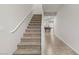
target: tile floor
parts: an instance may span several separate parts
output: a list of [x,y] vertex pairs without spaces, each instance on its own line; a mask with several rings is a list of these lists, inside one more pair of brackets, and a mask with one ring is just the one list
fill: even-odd
[[51,34],[48,30],[45,34],[46,39],[45,40],[45,55],[77,55],[73,50],[60,40],[56,37],[55,37],[53,33]]

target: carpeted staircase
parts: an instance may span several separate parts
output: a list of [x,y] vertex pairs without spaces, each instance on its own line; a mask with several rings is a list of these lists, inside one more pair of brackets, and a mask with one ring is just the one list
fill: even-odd
[[28,27],[25,32],[23,36],[23,38],[21,38],[21,42],[17,45],[17,49],[14,53],[14,55],[40,55],[41,53],[41,40],[40,42],[41,38],[41,20],[42,16],[40,15],[34,15],[31,20],[31,21],[28,26]]

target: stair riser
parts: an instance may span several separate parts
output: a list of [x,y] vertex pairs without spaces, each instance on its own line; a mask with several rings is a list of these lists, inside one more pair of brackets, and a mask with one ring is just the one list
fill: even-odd
[[41,18],[42,16],[38,14],[39,15],[35,15],[31,18],[36,18],[34,17],[39,18],[37,17]]
[[32,20],[29,22],[40,22],[42,21],[36,20]]
[[41,25],[29,25],[29,27],[40,27],[41,29]]
[[40,39],[21,39],[21,42],[40,42]]
[[41,26],[28,26],[28,28],[41,28]]
[[32,21],[29,23],[41,23],[41,21]]
[[42,29],[39,27],[28,27],[28,29]]
[[28,26],[28,28],[41,28],[41,26]]
[[42,33],[38,32],[26,32],[23,34],[35,34],[40,35]]
[[41,22],[29,22],[32,24],[41,24]]
[[36,16],[31,19],[41,19],[41,17]]
[[40,34],[25,34],[22,36],[40,36]]
[[31,23],[28,25],[42,25],[39,23]]
[[38,26],[38,27],[42,25],[40,24],[29,24],[29,26]]
[[18,45],[18,49],[40,49],[40,46],[38,44],[37,46],[33,45],[34,46],[30,45]]
[[41,21],[37,21],[34,20],[30,21],[30,23],[41,23]]
[[16,53],[16,52],[12,55],[41,55],[41,52],[35,53]]
[[21,51],[24,49],[19,50],[15,51],[16,52],[12,55],[40,55],[41,53],[41,51],[39,50],[34,49],[34,51],[32,51],[33,49],[29,51],[27,50],[28,51],[23,50],[25,51]]
[[28,34],[26,33],[30,34],[34,33],[35,34],[42,34],[39,32],[26,32],[23,34]]
[[35,23],[40,22],[41,24],[41,21],[37,20],[33,20],[29,22],[37,22]]
[[39,20],[42,18],[38,17],[33,17],[32,20],[36,20],[34,19]]
[[26,29],[26,32],[40,32],[41,31],[37,31],[31,30],[33,31],[28,30],[28,31]]
[[42,18],[40,17],[33,17],[32,19],[40,20]]
[[33,29],[28,29],[25,31],[38,31],[38,32],[42,30],[39,29],[35,29],[31,28]]
[[32,18],[32,20],[40,20],[40,17],[39,19],[37,18]]
[[34,26],[30,25],[30,26],[27,27],[30,28],[40,28],[41,30],[41,26]]
[[25,30],[40,30],[42,28],[30,28],[32,29],[28,28]]
[[40,30],[26,30],[26,32],[40,32]]
[[39,20],[31,20],[37,22],[42,22]]
[[28,28],[25,30],[42,30],[38,28],[35,29],[33,27],[32,29]]
[[33,25],[29,25],[28,27],[41,27],[41,24],[40,26],[36,25],[37,26]]
[[39,37],[25,37],[21,39],[23,39],[27,40],[25,39],[32,40],[30,39],[35,40],[33,39],[37,40],[42,38]]
[[29,21],[32,22],[42,22],[38,20],[39,21],[33,20]]
[[27,34],[29,35],[22,35],[25,37],[39,37],[41,35],[31,35]]
[[33,26],[41,26],[41,24],[29,24],[30,27],[30,25]]
[[40,35],[40,33],[34,33],[36,32],[32,33],[34,32],[30,33],[30,32],[27,33],[27,32],[23,34],[25,35]]
[[29,24],[40,25],[42,23],[29,23]]

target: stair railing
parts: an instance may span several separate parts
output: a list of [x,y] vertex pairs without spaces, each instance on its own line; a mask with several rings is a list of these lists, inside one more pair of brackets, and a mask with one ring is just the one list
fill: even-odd
[[13,29],[12,28],[11,33],[13,33],[17,31],[18,29],[26,19],[27,18],[31,18],[29,17],[32,13],[32,11],[26,16],[25,16],[23,20],[19,22],[17,26]]

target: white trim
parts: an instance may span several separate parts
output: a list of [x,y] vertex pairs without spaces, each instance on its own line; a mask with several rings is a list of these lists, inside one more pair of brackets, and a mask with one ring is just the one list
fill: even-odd
[[25,20],[32,12],[32,11],[26,16],[25,16],[23,20],[19,22],[17,26],[9,32],[13,33],[17,31],[17,30]]
[[59,36],[55,33],[54,34],[58,39],[59,37],[59,40],[63,41],[65,44],[78,54],[79,54],[79,52],[75,49],[72,47],[70,46],[72,45],[70,45]]
[[41,26],[41,54],[44,55],[44,51],[45,45],[45,35],[44,24],[44,15],[43,11],[44,12],[42,7],[42,15]]

